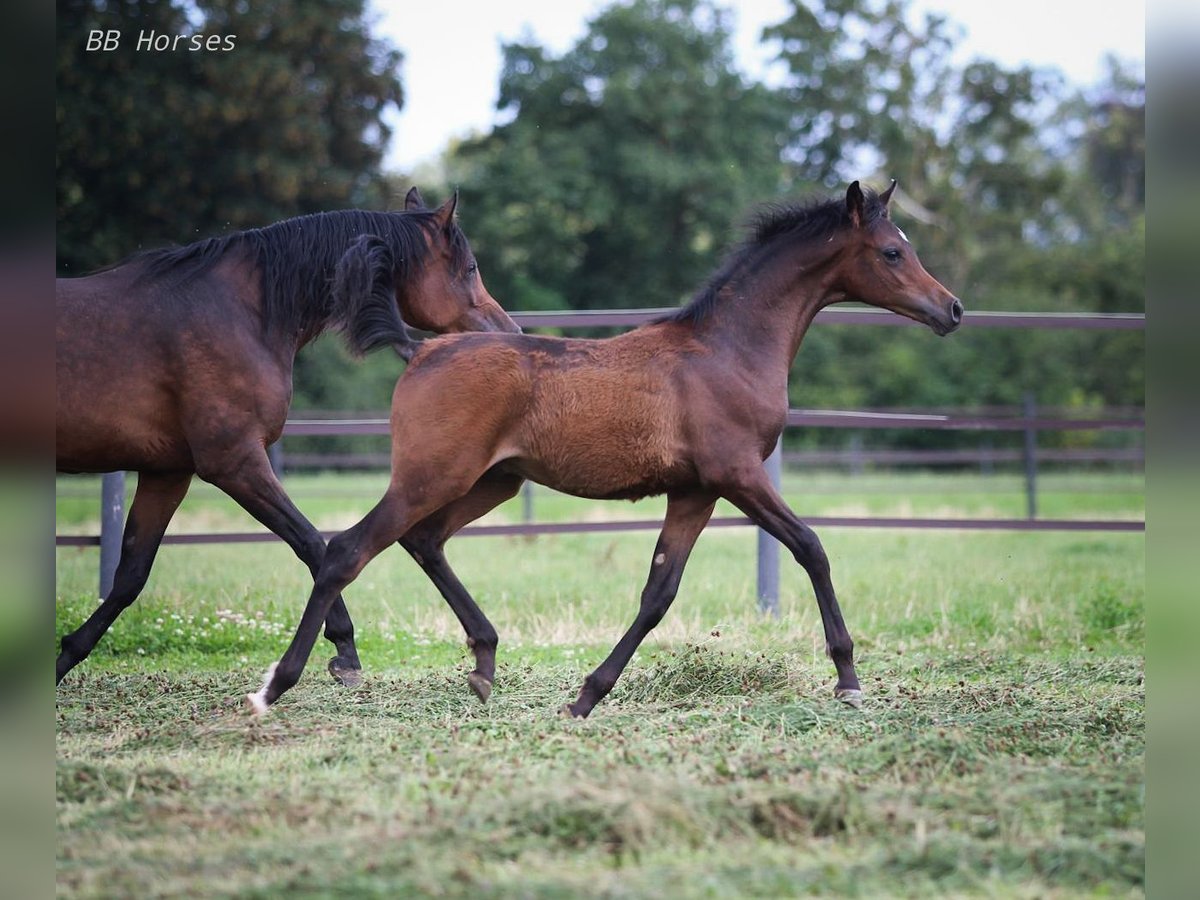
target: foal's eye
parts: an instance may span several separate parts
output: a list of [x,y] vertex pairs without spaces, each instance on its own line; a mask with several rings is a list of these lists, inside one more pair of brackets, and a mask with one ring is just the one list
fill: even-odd
[[903,255],[902,251],[898,248],[890,247],[882,251],[882,254],[888,263],[897,263],[902,259]]

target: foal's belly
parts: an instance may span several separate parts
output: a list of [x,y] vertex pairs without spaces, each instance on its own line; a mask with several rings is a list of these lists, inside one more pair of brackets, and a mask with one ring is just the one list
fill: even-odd
[[530,418],[522,453],[513,464],[525,477],[565,493],[596,499],[631,499],[664,493],[688,478],[692,470],[678,436],[677,420],[660,397],[634,391],[609,399],[593,397],[583,408],[574,404],[541,405]]

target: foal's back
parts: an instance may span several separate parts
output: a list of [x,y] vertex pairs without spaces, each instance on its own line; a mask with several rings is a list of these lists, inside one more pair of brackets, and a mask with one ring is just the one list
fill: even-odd
[[[592,498],[635,498],[661,493],[696,475],[688,452],[693,424],[682,399],[704,388],[696,373],[708,352],[677,324],[660,323],[605,340],[569,339],[522,335],[464,335],[428,340],[396,387],[392,424],[394,436],[407,427],[417,429],[407,439],[394,439],[394,471],[398,476],[452,448],[466,478],[470,469],[502,463],[504,469],[567,493]],[[436,408],[438,424],[430,429],[428,411]]]

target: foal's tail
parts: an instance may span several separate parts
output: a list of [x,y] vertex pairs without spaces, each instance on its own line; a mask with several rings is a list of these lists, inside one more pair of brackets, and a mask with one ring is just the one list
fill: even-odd
[[391,250],[385,241],[376,235],[364,234],[356,238],[340,259],[335,269],[331,291],[334,308],[334,326],[341,331],[351,352],[358,357],[389,344],[407,363],[419,347],[401,318],[397,307],[394,272],[395,268]]

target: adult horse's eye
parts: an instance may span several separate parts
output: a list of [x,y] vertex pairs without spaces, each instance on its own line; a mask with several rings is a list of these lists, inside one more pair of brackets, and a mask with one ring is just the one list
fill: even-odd
[[476,262],[472,261],[466,268],[465,273],[468,277],[475,275],[478,270],[478,266]]
[[892,248],[883,249],[882,254],[887,262],[892,263],[898,263],[903,258],[903,254],[900,249],[892,247]]

